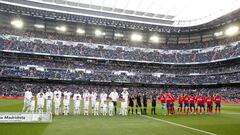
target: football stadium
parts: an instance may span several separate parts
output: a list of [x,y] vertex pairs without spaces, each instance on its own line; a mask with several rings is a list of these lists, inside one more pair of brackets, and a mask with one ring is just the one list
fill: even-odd
[[0,135],[240,135],[240,0],[0,0]]

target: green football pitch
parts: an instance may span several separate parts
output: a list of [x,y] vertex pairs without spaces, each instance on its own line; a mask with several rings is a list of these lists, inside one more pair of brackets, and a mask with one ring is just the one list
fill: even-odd
[[[153,116],[148,114],[147,116],[141,115],[117,116],[110,117],[108,116],[82,116],[84,115],[76,116],[53,116],[53,122],[48,124],[0,124],[0,135],[216,135],[240,135],[240,104],[222,104],[222,114],[206,115],[179,115],[165,116],[159,115]],[[22,108],[23,104],[23,100],[5,99],[0,99],[0,112],[20,112]],[[157,113],[160,114],[160,110],[158,107]],[[151,109],[149,107],[148,111]]]

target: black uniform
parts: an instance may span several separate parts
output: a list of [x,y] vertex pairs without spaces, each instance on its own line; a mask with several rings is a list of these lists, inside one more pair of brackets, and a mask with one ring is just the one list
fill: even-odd
[[152,103],[151,114],[157,115],[156,114],[156,97],[158,97],[154,94],[153,96],[152,94],[151,101],[152,99]]
[[152,98],[152,107],[156,107],[156,95],[153,95]]
[[136,111],[135,109],[136,113],[137,115],[138,113],[138,109],[139,107],[142,115],[142,103],[141,102],[142,98],[140,94],[137,94],[136,98],[135,96],[136,102]]
[[134,98],[135,97],[131,96],[129,98],[129,105],[128,114],[129,114],[131,110],[132,113],[133,114],[134,109],[133,111],[134,103]]
[[134,107],[134,98],[135,97],[131,96],[129,98],[129,107]]
[[144,95],[143,98],[143,106],[146,107],[147,107],[147,95]]
[[145,114],[146,116],[147,112],[147,95],[145,93],[143,96],[143,108],[144,106],[143,114]]
[[136,97],[136,103],[137,101],[136,106],[136,107],[140,107],[141,108],[142,107],[141,100],[142,99],[141,95],[138,94]]

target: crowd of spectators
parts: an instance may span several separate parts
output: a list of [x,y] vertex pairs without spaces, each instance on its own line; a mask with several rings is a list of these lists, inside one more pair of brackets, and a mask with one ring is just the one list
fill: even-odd
[[155,49],[174,50],[196,49],[205,48],[228,44],[230,42],[236,41],[239,40],[239,36],[235,37],[230,37],[223,39],[218,39],[199,42],[201,41],[197,41],[190,43],[180,43],[176,44],[172,43],[160,43],[156,44],[148,42],[132,42],[129,40],[115,38],[117,39],[107,38],[99,38],[91,36],[87,36],[75,34],[70,34],[54,33],[39,31],[31,31],[27,30],[23,31],[10,28],[2,27],[0,29],[0,34],[10,35],[14,35],[26,37],[34,37],[47,39],[54,40],[60,40],[76,42],[94,43],[115,46],[125,46],[130,47],[151,48]]
[[70,55],[86,57],[90,57],[110,59],[115,59],[135,61],[143,61],[158,62],[177,63],[181,63],[204,62],[208,62],[216,60],[233,58],[240,56],[240,42],[238,42],[236,46],[232,46],[221,50],[215,50],[206,52],[198,53],[189,53],[185,54],[177,53],[160,53],[159,51],[145,52],[139,49],[137,49],[130,51],[123,50],[122,48],[116,48],[115,50],[102,48],[101,47],[93,48],[88,47],[83,45],[84,44],[79,44],[76,46],[59,45],[42,43],[32,42],[24,42],[13,39],[9,40],[4,39],[0,39],[0,43],[3,44],[0,49],[5,50],[10,50],[23,52],[52,54],[65,55]]
[[159,84],[204,84],[211,83],[220,84],[225,83],[240,82],[240,72],[226,73],[216,74],[208,75],[210,74],[200,75],[197,74],[193,75],[183,75],[167,74],[163,74],[159,75],[152,73],[141,73],[139,74],[127,72],[123,72],[115,71],[117,72],[109,71],[87,70],[61,69],[46,68],[33,66],[0,66],[0,77],[6,77],[29,78],[47,79],[62,80],[75,80],[88,81],[109,82],[113,82],[132,83],[136,83]]
[[146,65],[131,64],[127,63],[125,64],[111,63],[102,63],[83,61],[73,61],[66,59],[63,58],[59,60],[55,60],[44,58],[36,58],[26,57],[22,58],[18,57],[0,57],[0,65],[5,66],[24,66],[33,65],[41,67],[48,69],[60,69],[64,70],[79,69],[85,69],[90,70],[96,72],[110,72],[123,71],[132,72],[136,74],[150,74],[159,73],[168,74],[181,75],[202,74],[206,75],[217,74],[232,73],[236,72],[240,72],[240,64],[231,64],[225,65],[227,64],[221,65],[222,64],[207,66],[190,66],[186,67],[178,66],[170,66],[158,65],[154,66]]
[[[77,92],[78,91],[82,94],[84,90],[93,91],[97,91],[98,95],[99,94],[103,91],[105,91],[108,95],[115,88],[118,93],[122,93],[122,86],[113,86],[91,85],[86,85],[64,84],[60,84],[38,83],[34,83],[12,82],[5,82],[0,81],[0,95],[3,96],[23,96],[26,88],[30,88],[33,93],[33,95],[36,95],[41,89],[45,92],[49,89],[52,91],[59,89],[63,92],[65,91],[69,91],[73,93]],[[147,95],[151,95],[153,93],[158,94],[161,92],[159,91],[166,92],[170,92],[174,94],[175,98],[182,93],[193,94],[197,95],[200,91],[203,95],[219,93],[222,97],[223,100],[228,101],[234,101],[239,102],[240,98],[240,92],[238,88],[234,87],[211,88],[198,88],[194,89],[190,88],[185,88],[165,87],[128,87],[128,91],[130,94],[143,93],[147,93]]]

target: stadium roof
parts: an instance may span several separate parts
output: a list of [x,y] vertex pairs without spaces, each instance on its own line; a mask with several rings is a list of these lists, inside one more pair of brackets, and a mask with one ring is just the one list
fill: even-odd
[[[199,25],[207,23],[222,16],[227,14],[240,8],[240,0],[20,0],[23,1],[28,1],[30,6],[37,3],[46,4],[54,6],[70,7],[76,9],[81,9],[78,13],[86,16],[86,13],[80,11],[84,10],[89,11],[89,15],[95,17],[101,17],[109,19],[114,19],[119,20],[136,22],[152,24],[180,27],[186,27]],[[61,12],[65,11],[64,8]],[[98,14],[94,13],[95,10]],[[46,10],[50,10],[48,7]],[[144,19],[138,19],[142,17]],[[10,1],[8,0],[2,0],[5,1]],[[121,16],[128,16],[124,17]]]

